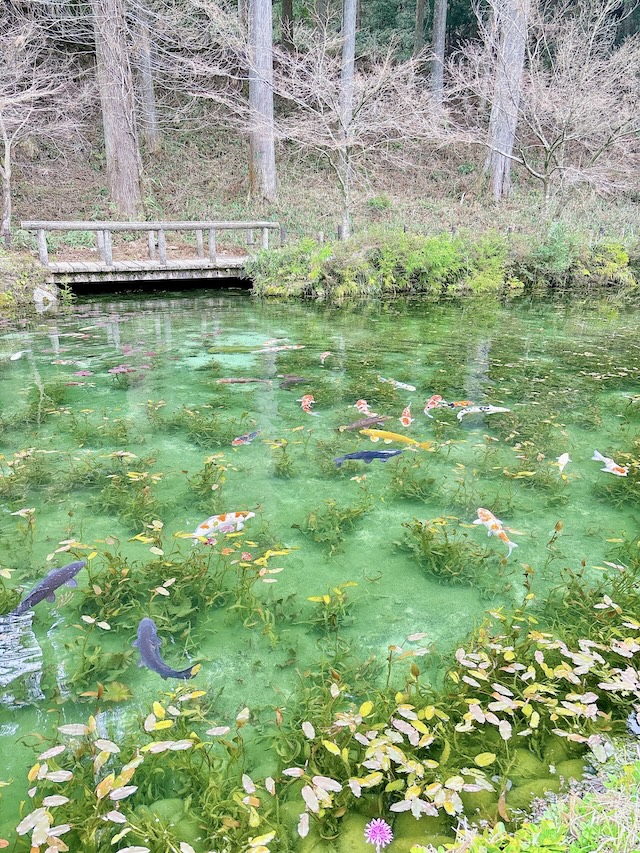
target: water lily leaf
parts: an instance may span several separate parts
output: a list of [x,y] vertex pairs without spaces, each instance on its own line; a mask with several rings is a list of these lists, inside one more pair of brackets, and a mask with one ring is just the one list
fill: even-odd
[[485,752],[476,756],[474,760],[476,764],[480,767],[484,767],[488,766],[493,763],[496,759],[496,754],[489,752]]

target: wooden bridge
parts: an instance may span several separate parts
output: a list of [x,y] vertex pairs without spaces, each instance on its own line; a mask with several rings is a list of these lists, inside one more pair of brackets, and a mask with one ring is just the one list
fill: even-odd
[[[179,281],[224,278],[243,278],[245,262],[257,248],[269,248],[269,231],[278,231],[281,245],[285,235],[278,222],[258,221],[166,221],[144,222],[90,221],[22,221],[22,229],[36,232],[40,262],[48,270],[50,283],[95,284],[114,282]],[[51,258],[47,232],[76,232],[74,248],[67,244]],[[167,235],[175,236],[177,232],[189,232],[191,241],[167,241]]]

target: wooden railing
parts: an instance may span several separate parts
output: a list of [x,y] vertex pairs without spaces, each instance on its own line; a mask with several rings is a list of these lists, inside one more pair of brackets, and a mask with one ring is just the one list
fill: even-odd
[[165,221],[143,222],[93,221],[22,221],[21,229],[37,232],[39,257],[42,264],[48,267],[49,261],[47,241],[47,232],[75,231],[94,232],[96,236],[96,247],[104,264],[110,267],[114,266],[112,234],[122,232],[146,232],[148,237],[148,254],[150,260],[163,266],[167,265],[167,253],[166,232],[195,231],[197,258],[205,259],[205,232],[207,236],[208,259],[213,266],[217,263],[217,236],[219,231],[246,231],[246,242],[250,252],[255,243],[254,231],[261,231],[261,248],[269,248],[269,230],[278,230],[283,243],[283,231],[278,222],[258,221]]

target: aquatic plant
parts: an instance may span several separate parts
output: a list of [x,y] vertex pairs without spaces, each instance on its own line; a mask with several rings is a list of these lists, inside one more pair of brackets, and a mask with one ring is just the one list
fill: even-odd
[[358,585],[352,581],[348,581],[333,587],[329,587],[324,595],[307,596],[307,600],[316,604],[315,613],[307,619],[310,623],[320,628],[327,634],[337,632],[350,616],[350,611],[353,603],[349,598],[346,590]]
[[322,545],[330,557],[340,551],[346,535],[355,525],[357,521],[371,509],[372,502],[370,498],[365,495],[358,503],[348,507],[340,507],[334,499],[325,500],[321,506],[307,514],[304,526],[299,529],[308,534],[314,541]]
[[289,442],[285,439],[281,439],[273,442],[270,446],[271,455],[273,464],[273,472],[275,476],[284,479],[288,479],[295,476],[297,472],[295,464],[291,456]]
[[110,475],[109,481],[102,489],[99,495],[95,500],[95,505],[103,512],[117,516],[120,521],[131,529],[138,530],[161,514],[160,504],[152,490],[152,485],[156,484],[162,477],[162,473],[152,473],[148,471],[127,471],[126,474]]
[[[411,553],[418,564],[427,574],[449,583],[471,585],[487,590],[492,588],[496,573],[495,562],[495,555],[487,548],[479,546],[465,531],[449,523],[456,520],[442,517],[423,522],[416,520],[403,523],[405,533],[402,540],[396,543],[398,547]],[[504,573],[499,569],[498,574]]]
[[226,473],[228,469],[228,464],[224,464],[225,460],[224,455],[220,453],[209,456],[205,459],[202,469],[191,476],[187,475],[186,479],[190,490],[196,497],[200,506],[205,506],[207,510],[211,509],[212,513],[222,504],[222,487],[226,480]]
[[424,456],[411,462],[404,461],[396,463],[390,482],[390,489],[395,497],[413,500],[431,501],[438,492],[435,478],[427,475],[425,469]]

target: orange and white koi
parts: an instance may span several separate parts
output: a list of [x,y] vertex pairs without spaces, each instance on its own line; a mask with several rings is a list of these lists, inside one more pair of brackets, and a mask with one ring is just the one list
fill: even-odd
[[194,539],[203,538],[209,539],[217,534],[239,531],[243,529],[245,523],[251,518],[255,517],[255,513],[248,511],[239,511],[215,515],[210,517],[197,526],[193,534]]
[[256,352],[265,353],[272,353],[284,351],[298,350],[304,348],[304,345],[279,345],[275,346],[264,346]]
[[431,409],[440,407],[443,402],[444,402],[442,396],[436,394],[426,401],[424,409],[424,413],[427,417],[432,418],[434,417],[430,413]]
[[401,423],[404,427],[409,427],[414,420],[411,416],[411,406],[410,404],[405,407],[402,413],[401,417],[399,419]]
[[565,452],[559,456],[556,460],[559,468],[560,474],[563,474],[565,468],[568,463],[572,461],[569,456],[569,454]]
[[591,460],[602,462],[604,463],[604,467],[599,470],[601,470],[619,476],[624,477],[628,475],[629,466],[622,466],[618,464],[611,458],[603,456],[599,451],[595,450]]
[[301,407],[304,412],[311,415],[318,416],[318,414],[311,411],[311,406],[315,404],[315,400],[312,394],[304,394],[303,397],[296,400],[301,403]]
[[487,536],[497,536],[508,548],[508,552],[507,556],[510,556],[514,548],[518,547],[517,543],[512,542],[507,535],[503,522],[499,519],[490,511],[484,508],[479,508],[477,511],[478,518],[472,522],[475,525],[484,525],[488,531]]
[[375,417],[377,414],[371,411],[367,402],[365,399],[359,399],[353,406],[363,415],[367,417]]
[[407,383],[404,383],[394,379],[390,378],[385,378],[380,375],[377,376],[379,382],[391,384],[395,389],[400,390],[404,390],[412,392],[416,391],[416,387]]
[[475,405],[472,401],[465,400],[448,402],[444,401],[439,403],[438,407],[443,408],[449,408],[453,409],[458,408],[464,408],[471,407]]
[[321,365],[324,365],[325,361],[328,357],[332,355],[333,354],[329,351],[324,351],[324,352],[320,354],[320,361]]

